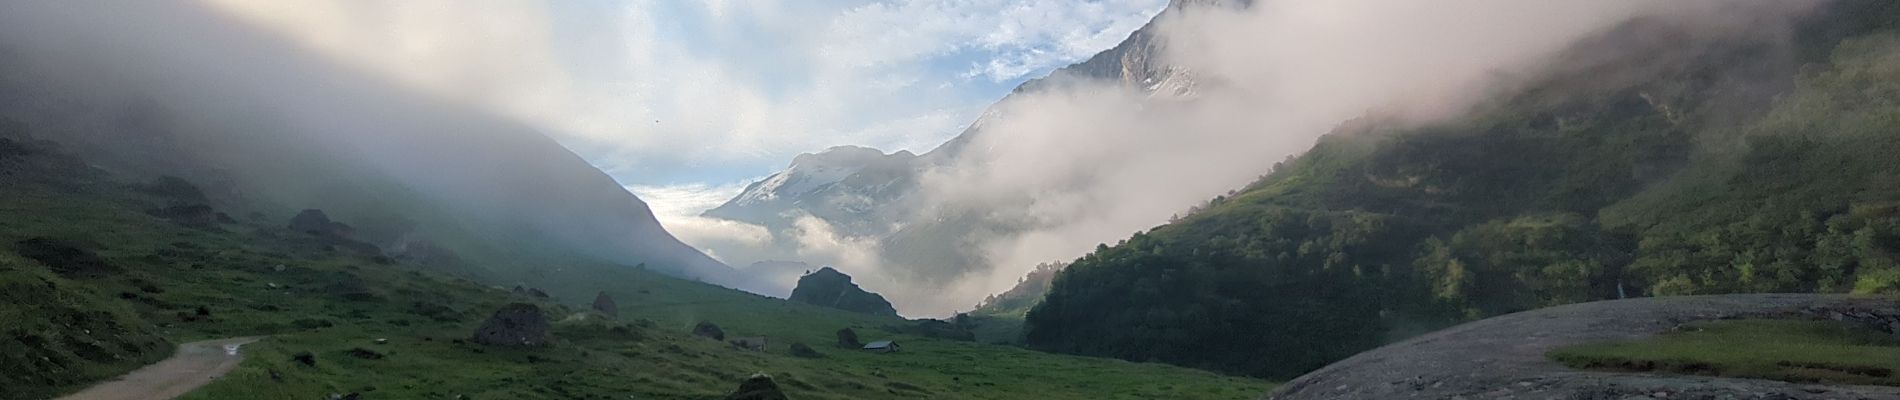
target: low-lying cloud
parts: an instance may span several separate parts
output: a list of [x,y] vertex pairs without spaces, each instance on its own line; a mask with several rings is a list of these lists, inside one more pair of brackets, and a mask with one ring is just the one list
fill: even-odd
[[1719,0],[1658,2],[1646,0],[1580,1],[1461,0],[1424,2],[1368,0],[1260,1],[1249,9],[1207,7],[1171,14],[1160,22],[1168,60],[1197,84],[1189,97],[1143,93],[1127,82],[1056,85],[1056,89],[1015,96],[995,109],[1004,117],[989,121],[961,161],[926,176],[924,198],[942,208],[983,209],[993,221],[1029,222],[1033,229],[999,237],[977,239],[991,267],[948,287],[918,288],[941,295],[895,297],[941,299],[927,304],[905,304],[903,309],[938,314],[965,307],[986,295],[1003,291],[1038,263],[1071,259],[1161,223],[1196,204],[1250,182],[1287,157],[1309,148],[1317,138],[1347,120],[1372,115],[1416,123],[1456,116],[1498,88],[1534,76],[1554,54],[1581,39],[1639,17],[1707,27],[1711,34],[1734,33],[1738,21],[1760,22],[1763,15],[1792,15],[1812,2],[1744,4]]

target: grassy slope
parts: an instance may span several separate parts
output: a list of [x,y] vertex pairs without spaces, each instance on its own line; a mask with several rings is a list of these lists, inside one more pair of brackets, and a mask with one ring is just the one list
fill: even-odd
[[[0,244],[38,236],[85,242],[122,271],[93,279],[68,279],[49,274],[38,264],[0,252],[0,284],[10,288],[0,314],[51,340],[84,340],[77,332],[92,327],[59,317],[60,308],[42,308],[14,297],[40,295],[16,288],[51,281],[62,301],[47,303],[110,318],[114,325],[92,330],[142,347],[116,359],[64,358],[73,368],[56,372],[23,364],[24,354],[65,348],[20,340],[0,342],[6,372],[22,381],[0,398],[39,398],[128,370],[169,353],[161,338],[174,342],[247,335],[273,335],[249,350],[251,357],[235,373],[191,395],[191,399],[303,398],[358,391],[374,398],[668,398],[718,398],[755,371],[773,374],[794,398],[1016,398],[1028,393],[1045,398],[1248,398],[1268,388],[1265,382],[1167,366],[1047,354],[1013,348],[885,334],[876,327],[902,322],[796,304],[627,268],[591,264],[567,267],[616,272],[545,289],[555,293],[581,293],[604,289],[617,298],[624,322],[603,321],[599,316],[556,323],[554,346],[530,350],[482,347],[461,342],[491,311],[508,302],[535,301],[502,289],[404,265],[378,263],[375,258],[279,228],[276,221],[242,221],[210,230],[184,227],[143,213],[166,202],[133,190],[103,174],[43,155],[0,162]],[[685,334],[699,319],[719,322],[730,336],[768,335],[775,340],[767,353],[749,352]],[[892,338],[905,342],[905,354],[877,355],[835,348],[834,331],[853,326],[866,340]],[[803,360],[785,354],[793,340],[809,343],[829,357]],[[542,300],[553,320],[577,313],[573,308]],[[359,359],[347,353],[359,347],[387,355],[381,360]],[[293,353],[315,353],[314,368],[291,361]],[[565,302],[581,304],[592,299],[569,295]],[[197,318],[198,306],[211,315]]]
[[1689,323],[1680,329],[1651,338],[1634,341],[1577,345],[1554,350],[1548,356],[1573,368],[1673,373],[1781,380],[1788,381],[1857,384],[1900,385],[1900,378],[1892,373],[1900,367],[1900,340],[1887,333],[1863,326],[1833,321],[1759,320],[1731,320]]

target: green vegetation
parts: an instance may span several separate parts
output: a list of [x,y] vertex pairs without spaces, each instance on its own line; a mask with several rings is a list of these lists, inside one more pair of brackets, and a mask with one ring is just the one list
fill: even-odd
[[1650,338],[1634,341],[1577,345],[1554,350],[1548,354],[1551,359],[1574,368],[1625,371],[1656,372],[1806,382],[1851,384],[1900,385],[1894,371],[1900,368],[1900,340],[1889,333],[1847,322],[1794,320],[1756,320],[1707,321],[1686,324],[1677,330]]
[[1057,275],[1044,301],[1027,313],[1025,339],[1030,348],[1169,363],[1263,377],[1289,378],[1382,343],[1472,319],[1557,304],[1632,296],[1758,292],[1894,293],[1900,287],[1900,139],[1900,4],[1873,0],[1842,0],[1798,21],[1791,41],[1752,37],[1706,40],[1663,22],[1635,21],[1575,45],[1550,71],[1478,106],[1464,116],[1416,127],[1372,116],[1343,125],[1308,151],[1238,192],[1217,198],[1176,221],[1088,254]]
[[988,296],[971,311],[959,316],[975,335],[977,340],[987,343],[1020,345],[1023,340],[1023,325],[1027,312],[1043,299],[1058,271],[1068,266],[1065,262],[1040,264],[1019,280],[1015,286],[1005,292]]
[[[1014,398],[1029,393],[1051,399],[1250,398],[1270,388],[1267,382],[1163,365],[1042,353],[1018,348],[897,333],[889,327],[912,324],[899,318],[854,313],[764,297],[666,276],[640,268],[575,261],[542,267],[589,279],[544,279],[534,284],[554,297],[542,298],[462,277],[512,268],[504,262],[464,256],[452,262],[414,262],[388,258],[369,245],[286,229],[287,214],[201,223],[167,218],[148,211],[202,200],[178,181],[132,184],[40,145],[0,158],[0,271],[0,320],[12,321],[0,329],[0,399],[37,399],[83,387],[169,355],[174,342],[257,335],[269,337],[246,348],[247,360],[232,374],[192,394],[187,399],[317,398],[358,392],[370,398],[720,398],[753,373],[766,372],[795,399],[934,398]],[[514,302],[536,303],[553,322],[551,344],[531,349],[476,345],[467,338],[495,310]],[[766,352],[749,351],[687,333],[699,321],[716,322],[732,337],[768,336]],[[900,340],[903,353],[877,354],[836,347],[835,331],[850,326],[866,340]],[[602,290],[620,305],[617,319],[582,309]],[[793,343],[809,344],[822,358],[794,357]]]

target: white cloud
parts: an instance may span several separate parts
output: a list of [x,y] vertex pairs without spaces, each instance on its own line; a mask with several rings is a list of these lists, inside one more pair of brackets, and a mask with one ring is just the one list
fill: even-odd
[[745,182],[721,185],[712,185],[701,183],[662,186],[654,185],[629,185],[627,189],[647,202],[662,226],[682,241],[699,249],[724,262],[731,262],[728,256],[734,255],[716,253],[712,249],[721,249],[743,255],[764,250],[773,243],[774,237],[765,227],[737,221],[699,216],[704,211],[718,206],[744,190]]
[[1113,0],[1058,2],[1024,0],[752,1],[748,2],[636,0],[608,5],[571,2],[420,0],[399,2],[295,0],[282,1],[200,0],[234,15],[278,29],[306,45],[348,63],[451,98],[473,102],[522,119],[544,129],[623,182],[723,181],[768,172],[797,154],[844,144],[919,151],[950,137],[1007,87],[968,90],[972,76],[1002,81],[1069,63],[1114,43],[1161,8],[1167,0]]
[[647,202],[657,216],[687,216],[696,215],[722,204],[743,191],[748,183],[758,179],[750,179],[719,185],[700,183],[690,183],[675,185],[628,185],[627,189]]

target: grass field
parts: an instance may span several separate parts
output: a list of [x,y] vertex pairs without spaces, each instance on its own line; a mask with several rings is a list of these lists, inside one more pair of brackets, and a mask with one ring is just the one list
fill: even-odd
[[[80,164],[53,159],[0,161],[0,300],[0,321],[26,321],[0,328],[0,382],[8,385],[0,399],[41,399],[114,376],[168,355],[173,344],[202,339],[260,335],[268,338],[247,347],[248,359],[232,374],[186,397],[192,399],[323,398],[331,394],[361,393],[365,398],[580,399],[719,399],[753,373],[768,373],[795,399],[937,398],[942,399],[1246,399],[1270,389],[1268,382],[1170,366],[1040,353],[1013,347],[900,335],[883,329],[907,321],[825,309],[665,276],[636,268],[575,261],[564,266],[572,278],[537,282],[555,298],[534,298],[454,273],[398,263],[283,228],[279,217],[243,217],[211,227],[188,227],[146,213],[168,201]],[[537,303],[554,322],[552,344],[530,350],[482,346],[464,340],[495,310],[511,302]],[[64,274],[19,254],[19,242],[38,238],[58,239],[96,253],[109,269],[90,275]],[[749,351],[687,334],[698,321],[717,322],[729,336],[769,336],[767,351]],[[895,339],[905,346],[900,354],[872,354],[836,346],[835,331],[849,326],[865,341]],[[621,315],[614,319],[583,309],[598,290],[616,297]],[[804,342],[825,355],[821,358],[794,357],[787,351],[792,342]],[[295,360],[300,353],[310,353],[313,364]]]
[[1550,358],[1571,367],[1585,369],[1654,372],[1779,380],[1783,381],[1900,386],[1900,379],[1893,372],[1900,367],[1900,339],[1891,334],[1860,325],[1834,321],[1748,319],[1697,322],[1684,325],[1680,330],[1637,341],[1578,345],[1559,349],[1548,354]]

